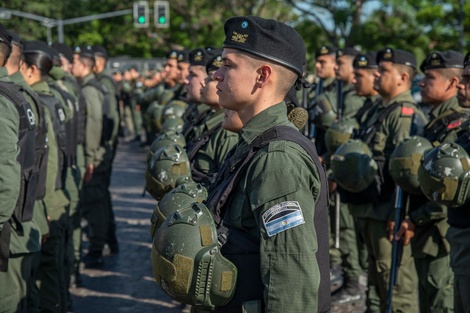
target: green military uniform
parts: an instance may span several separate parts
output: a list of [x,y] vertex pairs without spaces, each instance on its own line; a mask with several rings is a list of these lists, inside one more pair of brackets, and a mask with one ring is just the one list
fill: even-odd
[[[412,249],[419,279],[420,312],[446,312],[453,307],[453,273],[451,268],[449,255],[450,247],[445,237],[449,227],[447,223],[447,206],[431,202],[426,197],[412,195],[408,214],[410,219],[416,226],[415,236],[411,241]],[[424,136],[436,145],[442,140],[449,137],[452,142],[456,137],[457,130],[461,124],[461,119],[464,115],[457,113],[461,111],[455,96],[446,101],[432,109],[429,115],[431,120],[425,128]]]
[[117,92],[116,87],[111,78],[103,71],[100,73],[96,74],[96,78],[106,87],[110,94],[110,107],[114,123],[113,129],[109,143],[108,143],[112,150],[112,158],[104,161],[110,163],[105,166],[107,170],[106,177],[106,184],[107,188],[105,189],[106,195],[106,206],[108,222],[108,237],[106,242],[110,247],[112,252],[114,253],[118,251],[118,244],[116,236],[116,227],[111,197],[109,190],[111,181],[112,167],[112,163],[116,154],[116,149],[118,140],[119,122],[119,116],[117,98],[116,99]]
[[[69,201],[66,196],[63,189],[56,189],[56,181],[59,174],[63,172],[64,168],[59,168],[59,149],[55,131],[51,121],[48,125],[48,139],[49,151],[47,163],[46,191],[43,202],[50,220],[50,230],[48,240],[42,245],[41,260],[37,276],[37,284],[39,289],[40,307],[41,310],[49,310],[52,312],[59,312],[66,309],[62,307],[66,302],[66,292],[67,288],[63,274],[64,270],[65,236],[67,225],[68,215],[67,208]],[[39,96],[44,95],[53,96],[53,95],[46,81],[41,81],[30,86]],[[45,115],[47,120],[52,121],[53,114],[46,106]]]
[[[243,233],[257,244],[260,264],[256,265],[256,256],[253,260],[253,266],[259,266],[261,273],[261,281],[241,281],[239,276],[234,297],[246,287],[252,285],[260,286],[258,303],[263,300],[266,312],[303,312],[307,310],[317,311],[318,301],[318,287],[320,283],[320,274],[315,253],[317,249],[317,235],[314,228],[312,204],[318,200],[321,188],[319,174],[313,161],[298,144],[288,141],[274,141],[265,146],[257,153],[248,167],[246,173],[234,189],[234,193],[229,202],[224,221],[233,228]],[[239,141],[232,159],[245,155],[250,143],[263,132],[276,125],[293,126],[288,120],[286,107],[283,102],[265,110],[252,118],[239,133]],[[266,217],[277,207],[302,211],[304,223],[300,225],[275,234],[268,234],[265,224]],[[222,247],[222,254],[230,259],[230,252]],[[245,303],[245,307],[253,306],[256,301]]]
[[85,147],[86,165],[93,164],[94,169],[91,181],[84,183],[80,200],[80,204],[83,215],[88,221],[89,225],[89,238],[90,242],[88,254],[97,257],[101,257],[103,248],[107,240],[108,232],[108,211],[106,205],[107,174],[110,160],[112,156],[110,149],[106,147],[102,141],[103,122],[102,118],[103,114],[103,94],[93,86],[86,84],[91,80],[96,78],[91,73],[81,79],[82,92],[85,99],[87,112],[85,137],[86,139]]
[[189,150],[192,145],[197,145],[198,141],[204,140],[203,136],[212,130],[216,130],[209,136],[206,143],[195,151],[193,157],[189,156],[191,164],[192,176],[194,181],[200,183],[210,183],[210,181],[217,173],[220,169],[228,153],[238,141],[238,135],[222,128],[221,125],[224,118],[224,109],[221,109],[212,113],[201,125],[195,126],[196,132],[202,136],[198,137],[192,142],[187,143],[186,150],[189,154]]
[[[20,165],[17,161],[17,157],[19,153],[18,141],[19,131],[19,114],[13,103],[3,96],[0,96],[0,140],[2,147],[0,155],[0,239],[2,234],[7,234],[4,230],[13,214],[17,200],[20,194],[20,185],[21,169]],[[18,309],[25,309],[24,298],[27,292],[27,287],[24,281],[23,275],[28,271],[27,265],[23,266],[21,253],[24,249],[21,244],[23,242],[16,240],[14,236],[10,242],[10,250],[11,256],[1,254],[2,258],[0,264],[3,268],[5,260],[2,257],[8,257],[8,268],[6,271],[0,270],[0,311],[5,312],[17,312]],[[8,254],[9,250],[1,252]],[[16,233],[13,229],[11,234]]]
[[121,98],[123,102],[123,109],[121,119],[123,123],[128,136],[131,135],[135,135],[136,129],[133,118],[132,107],[132,85],[130,81],[123,80],[120,87],[121,91]]
[[[37,245],[35,245],[33,240],[25,246],[29,249],[29,253],[33,254],[32,266],[29,279],[25,278],[28,284],[27,303],[28,311],[35,311],[39,305],[38,292],[35,279],[40,260],[41,250],[41,238],[49,233],[49,227],[47,219],[47,214],[42,199],[35,201],[33,213],[32,221],[23,223],[23,229],[31,228],[31,231],[25,231],[24,233],[38,232],[39,234]],[[40,116],[38,110],[43,110],[43,105],[39,108],[36,107],[36,103],[32,98],[30,94],[34,94],[34,92],[26,82],[19,71],[9,76],[9,79],[16,84],[20,85],[24,89],[29,91],[23,93],[23,95],[30,105],[30,106],[34,113],[37,123],[38,128],[43,125],[41,120],[46,118],[44,115]],[[27,239],[27,236],[22,236],[23,240]],[[0,69],[0,73],[4,70]],[[20,252],[25,254],[25,251]],[[4,78],[1,76],[0,80]]]
[[[393,182],[390,176],[384,176],[381,193],[378,201],[358,204],[350,204],[351,213],[356,217],[357,228],[366,242],[369,255],[369,277],[368,284],[376,288],[369,288],[373,293],[375,289],[381,301],[377,303],[375,296],[368,293],[367,305],[370,312],[380,312],[385,310],[392,253],[392,244],[388,239],[387,222],[393,219],[393,205],[391,201],[393,190]],[[374,156],[378,160],[388,160],[395,146],[405,138],[409,136],[413,126],[413,115],[419,115],[425,120],[424,116],[415,105],[410,92],[406,91],[392,99],[385,107],[381,101],[376,109],[365,124],[366,128],[372,125],[376,130],[369,145]],[[417,312],[417,291],[418,281],[410,246],[404,247],[396,287],[393,292],[393,299],[392,306],[393,312]],[[380,124],[374,125],[378,118],[388,108],[393,108]]]

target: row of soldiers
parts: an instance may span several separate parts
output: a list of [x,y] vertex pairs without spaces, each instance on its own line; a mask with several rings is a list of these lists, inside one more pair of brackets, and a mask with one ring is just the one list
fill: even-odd
[[[455,51],[435,51],[427,55],[419,67],[424,75],[419,84],[423,103],[416,103],[411,93],[412,82],[418,72],[417,60],[412,53],[397,49],[385,48],[377,52],[361,53],[352,48],[340,49],[324,46],[316,52],[316,71],[319,81],[310,93],[309,110],[311,123],[308,132],[324,161],[330,169],[330,190],[331,196],[330,217],[330,242],[331,278],[335,280],[341,267],[344,281],[342,287],[332,294],[332,303],[338,305],[355,303],[363,299],[359,282],[362,272],[368,273],[366,301],[367,312],[466,312],[469,308],[465,295],[469,292],[465,278],[469,271],[461,264],[466,258],[454,232],[461,236],[461,226],[450,220],[450,215],[460,211],[450,208],[457,203],[447,200],[439,194],[456,192],[444,184],[437,188],[439,179],[455,175],[435,168],[429,158],[418,179],[418,173],[423,155],[435,146],[449,154],[458,155],[456,148],[446,150],[439,145],[445,142],[465,142],[468,131],[468,89],[467,78],[470,62],[470,53],[466,57]],[[395,219],[396,212],[402,205],[407,213],[402,219]],[[403,250],[395,255],[393,246],[398,242],[404,243]],[[397,281],[390,286],[391,276]],[[398,268],[392,265],[398,261]],[[395,190],[396,183],[401,189]],[[449,166],[447,172],[454,171]],[[443,174],[435,176],[440,170]]]
[[[402,201],[406,209],[406,217],[394,233],[395,197],[395,184],[402,176],[411,177],[416,174],[420,159],[393,157],[396,146],[405,141],[409,145],[422,146],[420,139],[408,140],[417,135],[425,137],[435,146],[447,141],[452,142],[465,132],[465,122],[468,116],[464,69],[470,59],[455,51],[436,51],[429,54],[419,68],[425,74],[420,83],[422,103],[417,103],[411,93],[412,83],[418,72],[418,65],[414,54],[399,49],[385,48],[377,52],[362,53],[351,48],[341,49],[325,46],[316,52],[316,73],[318,80],[307,92],[307,108],[311,119],[304,129],[302,121],[298,127],[313,141],[323,161],[330,168],[330,255],[333,280],[341,267],[344,280],[342,286],[332,294],[332,305],[354,304],[363,298],[359,282],[363,272],[368,274],[366,303],[368,312],[382,312],[391,308],[392,312],[445,312],[454,310],[454,296],[459,300],[455,302],[455,310],[461,310],[465,298],[460,294],[464,289],[453,289],[454,281],[461,274],[459,286],[465,288],[465,268],[454,261],[454,268],[450,266],[450,245],[446,235],[449,225],[447,218],[447,207],[425,197],[418,186],[411,189],[405,187]],[[210,101],[212,74],[216,69],[221,52],[216,49],[201,48],[190,51],[172,51],[167,55],[165,69],[161,74],[167,79],[143,93],[142,102],[146,104],[148,138],[153,142],[149,150],[147,170],[147,189],[159,202],[152,217],[152,239],[167,216],[184,203],[204,201],[213,180],[229,150],[237,141],[237,133],[242,126],[225,125],[234,112],[227,110],[223,113],[216,97]],[[405,245],[398,260],[397,280],[393,288],[389,288],[392,265],[393,241],[404,241]],[[292,109],[299,105],[293,89],[286,101],[291,119],[296,122]],[[366,166],[358,161],[348,163],[348,157],[355,154],[367,157],[371,165]],[[158,271],[158,260],[153,260],[157,282],[162,279]],[[223,114],[226,119],[216,118]]]
[[[80,260],[88,267],[102,266],[103,262],[103,249],[106,243],[113,254],[119,250],[109,189],[112,164],[116,149],[119,122],[117,90],[112,79],[103,74],[108,52],[102,47],[81,46],[74,49],[59,43],[51,45],[41,41],[22,41],[18,35],[0,24],[0,74],[1,162],[0,255],[0,312],[66,312],[71,304],[68,288],[72,279],[76,285],[80,283],[79,268]],[[88,222],[89,251],[82,260],[82,239],[81,220],[83,216]]]

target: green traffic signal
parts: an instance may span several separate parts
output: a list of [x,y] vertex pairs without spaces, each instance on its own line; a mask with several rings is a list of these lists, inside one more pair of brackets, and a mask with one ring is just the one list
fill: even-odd
[[138,23],[141,24],[145,24],[146,20],[147,19],[143,16],[139,16],[138,19]]
[[163,24],[167,23],[166,22],[166,17],[164,16],[160,16],[158,20],[158,23]]

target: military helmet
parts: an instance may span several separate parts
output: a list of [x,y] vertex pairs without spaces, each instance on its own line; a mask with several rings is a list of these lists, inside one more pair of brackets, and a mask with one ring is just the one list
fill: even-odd
[[201,185],[197,183],[193,182],[187,182],[175,188],[168,193],[161,199],[156,206],[151,218],[151,225],[150,230],[152,239],[156,231],[167,217],[173,212],[177,209],[182,207],[187,204],[195,202],[201,202],[206,200],[208,194],[206,189]]
[[310,120],[318,127],[325,129],[329,127],[332,123],[336,121],[337,115],[333,106],[328,98],[324,95],[320,95],[313,105],[309,112]]
[[153,273],[157,283],[170,297],[182,303],[189,304],[203,310],[210,310],[217,306],[224,306],[230,301],[234,293],[237,276],[237,270],[234,264],[221,255],[218,245],[217,232],[213,218],[208,208],[203,203],[192,203],[179,208],[169,215],[156,232],[153,242],[151,255],[152,259]]
[[181,147],[176,144],[171,144],[158,150],[152,157],[148,163],[145,175],[146,177],[146,190],[157,200],[162,199],[164,195],[176,187],[192,180],[190,165],[186,152]]
[[353,133],[354,129],[358,129],[359,125],[355,119],[343,119],[345,120],[335,122],[328,128],[325,134],[325,142],[327,149],[329,153],[334,153],[337,149],[340,146],[348,141]]
[[334,177],[339,185],[346,190],[352,192],[357,193],[364,190],[374,181],[378,168],[376,161],[372,158],[372,153],[367,145],[360,140],[351,139],[340,146],[331,157],[331,167]]
[[147,154],[147,163],[157,150],[173,143],[178,145],[183,148],[186,144],[186,141],[182,133],[174,131],[175,130],[171,130],[157,137],[152,143]]
[[430,141],[423,137],[417,136],[413,136],[406,139],[397,145],[390,157],[389,166],[389,172],[395,183],[405,191],[412,194],[418,195],[422,195],[422,194],[418,177],[418,170],[423,156],[425,152],[433,148],[433,146]]
[[173,117],[182,118],[188,106],[189,105],[185,102],[181,100],[173,100],[164,107],[162,118],[165,120],[169,118],[175,118]]
[[455,143],[444,143],[425,153],[424,158],[418,172],[421,189],[425,196],[432,201],[451,207],[458,207],[463,205],[469,200],[470,159],[468,153],[459,145]]
[[169,118],[164,121],[160,130],[160,134],[167,133],[165,132],[171,131],[182,132],[183,130],[184,122],[182,118],[176,117],[172,117],[174,118]]

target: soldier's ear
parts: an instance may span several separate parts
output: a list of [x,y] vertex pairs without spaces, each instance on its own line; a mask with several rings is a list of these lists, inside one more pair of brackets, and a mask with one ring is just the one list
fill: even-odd
[[257,79],[257,83],[261,85],[260,86],[265,84],[269,79],[271,76],[273,72],[273,71],[272,67],[267,64],[264,64],[258,68],[257,72],[258,74]]

